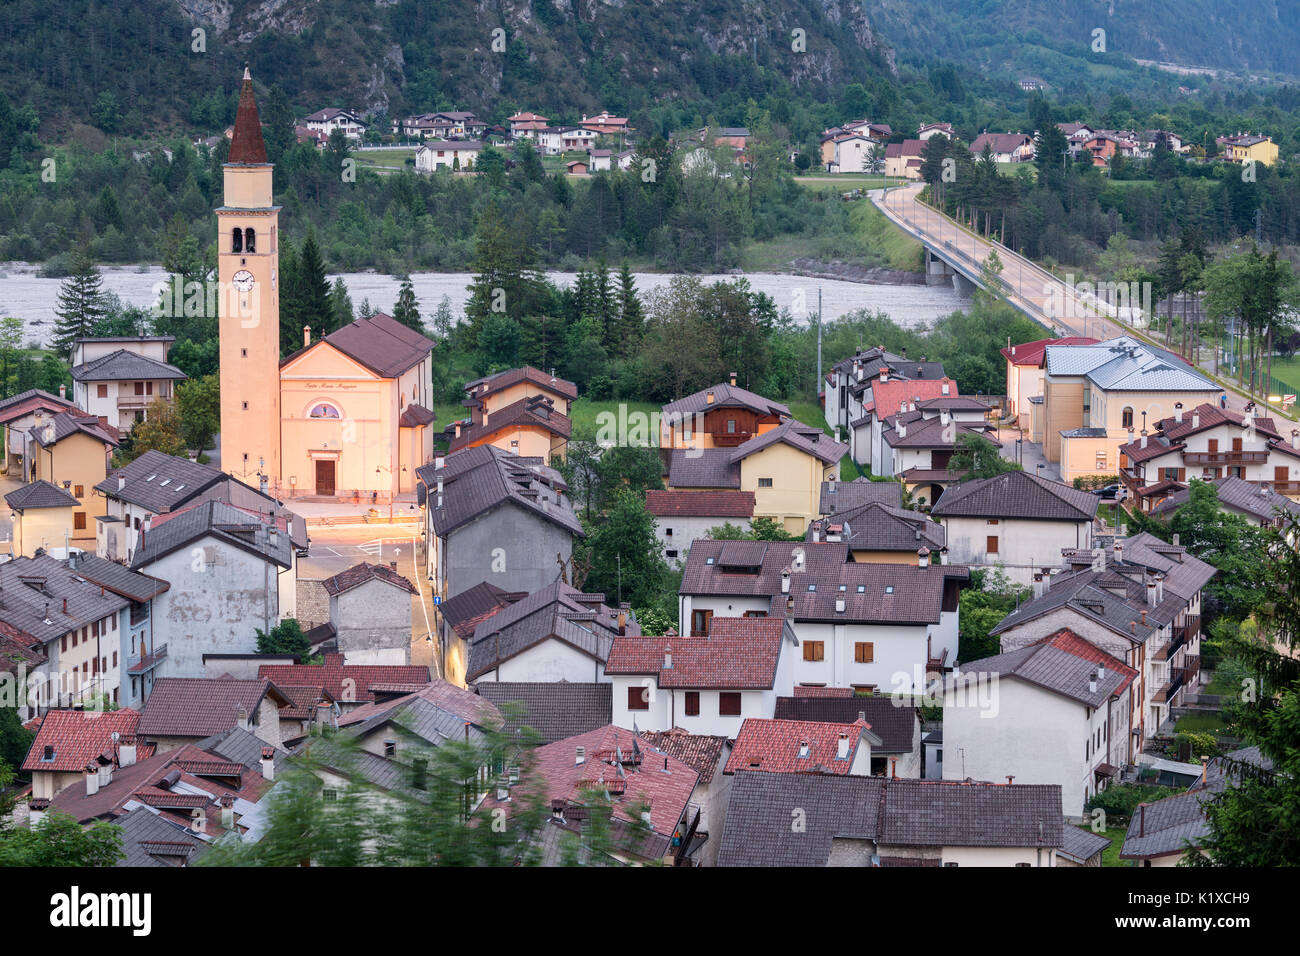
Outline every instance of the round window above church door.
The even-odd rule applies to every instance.
[[[326,403],[319,403],[312,406],[309,413],[309,417],[313,419],[339,419],[342,417],[338,408],[332,404]]]

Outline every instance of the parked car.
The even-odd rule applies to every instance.
[[[1128,491],[1126,487],[1119,483],[1092,490],[1092,494],[1096,495],[1106,501],[1114,501],[1118,502],[1126,500],[1128,496]]]

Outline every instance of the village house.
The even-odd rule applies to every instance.
[[[81,508],[81,502],[69,492],[42,479],[21,486],[3,496],[12,511],[11,555],[17,556],[35,557],[38,551],[44,553],[56,548],[63,548],[67,541],[67,531],[73,527],[75,511]]]
[[[330,107],[319,110],[305,117],[303,122],[309,130],[318,131],[326,140],[334,130],[341,130],[349,140],[360,141],[366,132],[367,126],[354,111]]]
[[[1035,575],[1034,595],[1006,616],[990,633],[998,636],[1003,654],[1035,644],[1065,628],[1138,673],[1131,689],[1127,744],[1115,752],[1125,764],[1135,764],[1148,738],[1160,734],[1173,709],[1200,685],[1201,592],[1216,570],[1193,556],[1177,543],[1169,544],[1145,533],[1130,538],[1117,538],[1111,548],[1066,553],[1066,569],[1054,575]]]
[[[543,804],[552,810],[540,836],[543,866],[562,865],[569,853],[583,853],[580,837],[593,809],[586,806],[593,789],[608,793],[612,815],[610,836],[617,859],[636,864],[660,862],[670,865],[694,865],[691,854],[702,817],[693,795],[700,775],[689,764],[656,749],[631,730],[613,724],[534,749],[534,786]],[[512,809],[514,784],[500,792],[505,799],[489,798],[488,806]],[[633,830],[629,825],[636,819],[645,830]]]
[[[1204,838],[1211,834],[1204,806],[1227,788],[1240,782],[1245,767],[1252,767],[1259,778],[1270,779],[1274,763],[1253,745],[1223,755],[1231,764],[1217,758],[1203,758],[1202,774],[1189,789],[1157,801],[1141,803],[1132,814],[1119,857],[1144,868],[1178,866],[1189,849],[1197,849]]]
[[[655,533],[664,550],[664,556],[669,561],[683,561],[694,539],[707,537],[711,529],[727,524],[746,530],[750,529],[755,507],[755,493],[744,491],[711,491],[648,489],[646,493],[646,510],[655,517]]]
[[[612,166],[612,161],[613,151],[608,149],[588,149],[588,156],[589,167],[592,172],[610,171]]]
[[[329,597],[329,619],[335,630],[334,646],[349,664],[409,665],[413,627],[413,608],[411,597],[417,594],[416,587],[392,567],[363,562],[323,581],[323,586]]]
[[[415,167],[418,172],[431,173],[444,168],[454,171],[472,171],[485,144],[480,141],[454,140],[428,140],[415,150]]]
[[[872,172],[880,157],[884,156],[877,142],[865,134],[854,132],[841,132],[827,139],[823,145],[823,166],[827,173],[861,173]]]
[[[923,141],[927,141],[937,135],[941,135],[950,140],[956,139],[956,134],[952,124],[945,122],[933,122],[920,125],[917,132],[917,138]]]
[[[452,423],[449,450],[453,452],[482,445],[491,445],[516,455],[541,458],[549,466],[554,458],[563,462],[572,428],[568,413],[578,393],[575,384],[526,365],[465,384],[467,396],[463,404],[470,409],[470,419]]]
[[[38,420],[29,433],[27,457],[31,464],[30,480],[43,479],[63,488],[78,500],[65,543],[84,548],[93,547],[97,529],[89,520],[105,514],[105,502],[95,494],[95,486],[105,478],[111,454],[119,443],[116,429],[101,423],[98,418],[73,410],[59,412],[45,420]]]
[[[1177,402],[1173,416],[1154,422],[1151,435],[1145,429],[1139,438],[1130,440],[1119,448],[1121,459],[1120,479],[1142,511],[1150,511],[1167,496],[1185,490],[1189,481],[1196,478],[1208,481],[1227,477],[1253,485],[1256,493],[1271,491],[1284,495],[1300,496],[1300,429],[1292,428],[1286,437],[1274,418],[1230,411],[1210,403],[1202,403],[1189,411]]]
[[[275,522],[218,501],[207,501],[177,512],[156,516],[146,523],[129,567],[170,583],[172,587],[154,600],[155,640],[168,645],[163,671],[168,677],[197,677],[203,673],[203,654],[210,652],[252,652],[256,647],[256,629],[269,633],[282,619],[295,616],[297,567],[294,547],[287,534],[280,532]]]
[[[621,142],[632,129],[628,124],[628,118],[614,116],[604,109],[598,114],[589,117],[584,113],[579,124],[581,127],[598,135],[603,135],[619,137]]]
[[[978,160],[983,154],[986,146],[990,149],[993,161],[999,163],[1016,163],[1029,161],[1034,158],[1034,146],[1032,137],[1021,133],[993,133],[983,132],[969,145],[969,152]]]
[[[850,356],[834,364],[826,373],[822,396],[826,423],[840,435],[848,435],[855,461],[870,464],[871,452],[857,447],[853,423],[865,417],[865,406],[874,403],[872,389],[877,380],[889,381],[945,379],[942,363],[926,361],[924,357],[919,361],[909,361],[905,352],[899,356],[888,352],[881,345],[866,350],[860,349]],[[950,390],[956,394],[955,384]]]
[[[1026,784],[1060,784],[1065,816],[1081,821],[1087,801],[1117,779],[1121,767],[1129,761],[1130,690],[1139,672],[1065,628],[1048,637],[1011,651],[962,664],[944,684],[944,745],[950,759],[943,766],[944,780],[1016,780]],[[992,693],[987,699],[969,686],[973,682],[986,682]]]
[[[26,649],[38,661],[26,677],[26,696],[18,705],[23,719],[57,707],[91,703],[96,699],[118,703],[122,668],[120,632],[123,626],[123,614],[131,602],[80,576],[70,564],[47,555],[36,558],[19,557],[0,565],[0,626],[6,636]]]
[[[320,664],[262,664],[257,667],[257,678],[271,681],[278,687],[312,687],[329,696],[340,710],[340,726],[348,722],[352,713],[365,704],[384,702],[424,690],[430,682],[429,667],[421,665],[361,665],[345,663],[343,654],[327,653]]]
[[[1065,337],[1053,339],[1044,339],[1005,347],[1000,351],[1007,362],[1007,390],[1008,412],[1015,420],[1022,433],[1031,430],[1031,400],[1043,395],[1043,374],[1046,347],[1060,345],[1095,345],[1099,340],[1086,337]],[[1040,436],[1032,439],[1037,442],[1043,441]]]
[[[921,728],[919,711],[898,698],[887,695],[860,695],[851,688],[795,687],[793,696],[777,697],[774,715],[777,720],[806,721],[844,725],[863,720],[878,741],[872,743],[868,771],[873,775],[895,778],[918,779],[922,774]]]
[[[1003,570],[1012,583],[1028,586],[1036,573],[1046,573],[1059,564],[1059,555],[1065,550],[1090,550],[1099,497],[1023,471],[1013,471],[991,478],[965,480],[949,487],[930,512],[944,527],[950,560],[958,564]]]
[[[605,669],[613,684],[614,723],[658,732],[678,728],[692,733],[735,737],[746,717],[770,717],[777,695],[790,690],[797,642],[789,623],[782,618],[742,618],[738,616],[712,618],[704,635],[687,637],[673,633],[663,636],[619,636],[613,643]]]
[[[743,723],[733,745],[724,773],[731,775],[743,770],[770,773],[798,773],[866,776],[870,774],[873,747],[880,743],[862,718],[846,724],[784,719],[747,718]]]
[[[638,636],[641,630],[625,603],[616,609],[604,604],[604,594],[586,594],[564,582],[558,581],[486,616],[477,624],[467,650],[466,681],[603,682],[611,644],[619,635]]]
[[[735,774],[718,866],[951,866],[1005,866],[1048,867],[1057,865],[1057,853],[1064,842],[1059,786],[890,779],[852,775],[744,772]]]
[[[913,494],[920,505],[933,504],[940,500],[947,487],[962,476],[949,468],[951,460],[963,445],[963,440],[973,438],[1000,448],[1000,442],[988,436],[995,428],[986,421],[987,405],[958,396],[942,396],[937,399],[907,402],[907,411],[886,415],[886,408],[877,405],[872,414],[873,421],[880,424],[879,457],[873,457],[873,473],[896,477]],[[964,420],[958,415],[966,412]]]
[[[925,139],[906,139],[900,143],[886,144],[884,152],[884,171],[886,176],[920,180],[925,146]]]
[[[75,339],[71,358],[74,400],[78,406],[124,433],[129,432],[134,424],[147,419],[149,407],[156,401],[174,403],[176,385],[188,376],[166,361],[169,347],[175,341],[173,336],[143,336],[136,337],[81,338]]]
[[[694,734],[679,728],[666,731],[642,731],[639,736],[657,751],[676,759],[696,771],[699,776],[689,805],[698,813],[690,843],[683,855],[694,865],[708,867],[715,865],[725,825],[726,808],[730,798],[731,776],[723,774],[730,742],[725,736]]]
[[[249,733],[271,747],[282,749],[280,709],[293,703],[275,684],[266,679],[200,678],[161,677],[155,682],[153,691],[141,712],[137,730],[140,736],[155,745],[159,753],[198,743],[209,737],[237,728]]]
[[[47,801],[71,786],[81,784],[89,766],[113,768],[130,765],[136,758],[145,759],[153,754],[152,744],[137,747],[135,738],[140,715],[135,709],[124,708],[116,711],[52,709],[38,720],[39,725],[21,769],[31,777],[31,801]]]
[[[206,846],[226,834],[238,834],[240,841],[257,842],[266,811],[259,803],[271,788],[277,769],[283,769],[283,753],[240,730],[234,730],[146,756],[118,743],[118,761],[93,774],[87,766],[84,785],[68,787],[47,803],[33,807],[33,824],[47,811],[66,814],[85,826],[97,821],[129,822],[121,847],[127,861],[135,860],[149,866],[161,861],[173,866],[186,865],[196,857],[198,846]],[[151,816],[154,826],[140,825],[144,812]],[[250,750],[261,756],[247,756]]]
[[[851,687],[863,693],[917,691],[929,672],[942,670],[958,653],[958,596],[970,573],[963,567],[931,562],[929,549],[921,545],[912,565],[851,563],[846,542],[788,543],[704,540],[695,542],[684,571],[679,597],[681,628],[693,637],[707,635],[714,621],[735,617],[785,619],[800,651],[790,671],[792,686]]]
[[[1174,413],[1177,403],[1191,408],[1208,401],[1217,402],[1223,389],[1173,355],[1124,335],[1092,345],[1048,345],[1045,354],[1041,428],[1036,420],[1031,429],[1042,436],[1044,454],[1049,462],[1059,462],[1062,481],[1069,482],[1079,476],[1115,474],[1120,471],[1120,446],[1131,439],[1130,429],[1142,428]],[[1033,405],[1031,414],[1038,413],[1039,406]]]
[[[805,539],[811,542],[843,542],[848,544],[852,562],[873,563],[915,564],[918,550],[923,547],[929,549],[937,562],[946,550],[945,527],[920,512],[901,508],[902,485],[895,482],[870,482],[887,493],[888,504],[883,501],[868,501],[855,507],[850,506],[811,523]],[[832,488],[843,483],[828,482]]]
[[[589,175],[590,169],[590,165],[587,161],[575,160],[566,163],[565,168],[568,175],[573,176],[585,176]]]
[[[1281,527],[1286,515],[1300,515],[1300,503],[1269,488],[1234,476],[1212,479],[1209,483],[1215,487],[1220,510],[1245,517],[1251,523],[1260,527]],[[1168,518],[1190,499],[1190,488],[1171,493],[1151,512],[1154,516]]]
[[[441,600],[435,605],[435,627],[438,635],[439,647],[443,649],[444,672],[449,679],[464,682],[468,656],[468,649],[478,624],[496,612],[529,595],[527,591],[509,592],[485,581],[470,587],[449,598]]]
[[[97,519],[95,553],[110,560],[131,560],[134,556],[142,526],[153,517],[185,510],[205,501],[221,501],[252,516],[274,515],[279,529],[289,536],[299,553],[305,553],[309,543],[305,521],[282,507],[276,499],[211,466],[150,449],[121,468],[116,469],[94,488],[106,500],[106,514]]]
[[[1219,148],[1221,156],[1227,161],[1241,163],[1254,162],[1267,166],[1272,166],[1278,161],[1279,151],[1277,144],[1272,141],[1271,137],[1245,133],[1240,133],[1226,137],[1216,137],[1216,143]]]
[[[101,671],[115,666],[120,654],[121,668],[118,675],[120,690],[114,690],[114,701],[126,707],[140,707],[148,698],[160,666],[167,656],[166,630],[162,629],[163,643],[159,642],[155,629],[154,601],[171,587],[169,582],[127,568],[122,565],[92,554],[82,554],[69,557],[69,567],[81,578],[129,602],[121,612],[120,623],[116,630],[118,648],[109,655],[101,652]]]
[[[574,538],[586,536],[560,474],[537,458],[517,456],[489,445],[465,449],[418,469],[429,577],[436,598],[444,601],[485,580],[510,592],[536,592],[561,579],[569,564]]]
[[[13,396],[0,402],[0,425],[4,426],[6,451],[5,470],[9,476],[25,482],[31,480],[31,465],[29,457],[29,435],[33,428],[48,421],[52,416],[64,411],[77,411],[77,406],[63,395],[56,396],[38,389],[31,389]],[[60,393],[66,392],[66,388],[60,387]]]
[[[534,139],[538,131],[546,127],[549,122],[547,117],[527,111],[522,111],[511,116],[507,119],[511,139]]]

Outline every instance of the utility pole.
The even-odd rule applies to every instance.
[[[822,342],[822,289],[819,284],[818,293],[817,341],[817,391],[823,390],[823,365]]]

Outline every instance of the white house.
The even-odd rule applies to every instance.
[[[188,376],[166,361],[169,347],[175,341],[173,336],[123,337],[79,338],[74,341],[71,359],[74,403],[79,407],[124,432],[128,431],[135,423],[146,419],[150,405],[159,400],[171,403],[174,399],[176,386]]]
[[[429,140],[416,149],[415,166],[418,172],[431,173],[441,168],[447,168],[456,171],[465,171],[472,170],[484,145],[481,141],[461,141]]]
[[[1128,758],[1130,689],[1138,672],[1065,628],[1042,641],[988,658],[965,663],[944,682],[944,780],[1013,780],[1028,784],[1060,784],[1065,816],[1082,819],[1086,802],[1115,779]]]
[[[792,668],[796,639],[788,620],[777,618],[715,618],[704,637],[685,637],[672,633],[661,637],[629,636],[616,638],[604,670],[613,682],[613,719],[616,725],[658,731],[679,727],[693,734],[736,736],[746,717],[771,717],[776,697],[792,688]]]
[[[308,129],[318,131],[326,138],[336,129],[342,130],[345,136],[351,140],[360,140],[368,127],[351,111],[335,108],[325,108],[307,116],[304,121]]]
[[[1036,573],[1046,573],[1059,564],[1059,557],[1065,549],[1091,550],[1093,523],[1100,500],[1095,495],[1026,472],[1014,471],[992,478],[967,480],[948,487],[930,513],[944,526],[951,562],[988,568],[1001,567],[1012,582],[1028,586]]]
[[[755,504],[755,493],[751,491],[712,491],[651,489],[646,491],[646,508],[655,518],[655,533],[663,547],[665,557],[669,562],[684,561],[693,540],[707,537],[711,529],[728,523],[748,530],[752,521]]]

